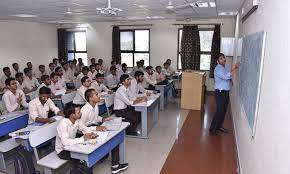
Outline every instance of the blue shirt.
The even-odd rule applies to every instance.
[[[215,83],[215,89],[220,90],[230,90],[230,82],[232,78],[230,71],[229,66],[227,66],[225,67],[219,64],[218,64],[215,69],[214,71]]]

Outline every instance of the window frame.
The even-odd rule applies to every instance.
[[[120,51],[121,55],[123,53],[132,53],[133,57],[133,67],[128,66],[128,68],[134,68],[136,66],[135,63],[135,53],[148,54],[149,56],[149,66],[151,62],[150,56],[151,58],[150,51],[150,47],[151,33],[150,35],[151,31],[150,28],[145,28],[139,29],[139,28],[137,29],[120,29]],[[148,47],[149,45],[148,51],[136,51],[135,44],[135,31],[137,31],[138,30],[148,30],[149,32]],[[121,32],[133,32],[133,50],[121,50]]]
[[[180,31],[184,28],[178,28],[177,39],[177,70],[181,70],[183,69],[179,69],[178,64],[179,66],[179,60],[180,62],[179,56],[181,52],[180,51],[180,46],[181,46],[179,42],[180,38],[181,40],[180,35]],[[199,31],[214,31],[214,28],[199,28]],[[200,51],[200,55],[211,55],[211,51]],[[199,70],[205,72],[210,71],[210,69],[208,70]],[[211,62],[210,63],[211,65]]]
[[[74,59],[79,59],[77,58],[76,58],[75,54],[78,53],[86,53],[87,55],[87,43],[86,46],[86,51],[77,51],[76,48],[76,44],[75,33],[84,32],[86,35],[86,31],[85,30],[81,30],[79,31],[67,31],[68,35],[69,34],[73,33],[72,36],[73,34],[73,38],[74,50],[67,50],[67,58],[68,60],[68,55],[69,53],[73,53],[74,55]]]

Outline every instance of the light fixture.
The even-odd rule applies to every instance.
[[[219,15],[222,16],[232,16],[237,14],[237,12],[219,12]]]
[[[108,6],[104,8],[96,8],[96,10],[100,11],[101,14],[103,14],[116,15],[118,11],[119,12],[124,11],[121,9],[112,7],[111,2],[111,0],[108,0]]]
[[[208,7],[208,3],[206,2],[199,2],[201,1],[197,2],[194,4],[198,7]]]
[[[11,15],[15,17],[28,18],[33,18],[37,17],[37,15],[25,14],[14,14],[16,15]]]
[[[72,14],[72,12],[70,8],[67,8],[66,14]]]
[[[209,2],[210,7],[216,7],[216,3],[214,2]]]

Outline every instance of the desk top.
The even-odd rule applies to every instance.
[[[135,107],[137,106],[140,107],[138,106],[148,107],[152,105],[161,95],[160,93],[156,93],[158,94],[154,94],[150,96],[148,96],[148,98],[147,102],[139,103],[131,106]]]
[[[96,144],[85,144],[87,145],[82,144],[78,144],[70,146],[65,146],[64,149],[71,152],[79,153],[88,155],[95,151],[97,149],[101,146],[106,143],[119,133],[124,130],[129,126],[129,123],[127,122],[122,122],[121,128],[117,131],[109,131],[108,135],[105,141],[100,142],[99,140],[98,142],[98,137]]]
[[[14,119],[15,119],[24,115],[28,114],[28,110],[20,110],[22,111],[18,111],[7,113],[5,114],[0,116],[0,124],[2,124]]]

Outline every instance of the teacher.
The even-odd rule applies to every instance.
[[[220,53],[217,57],[217,65],[215,68],[214,72],[215,86],[215,90],[216,108],[216,112],[211,124],[210,129],[210,133],[217,135],[219,133],[217,132],[228,133],[228,130],[223,127],[223,124],[229,101],[229,93],[231,85],[232,80],[232,76],[237,72],[240,66],[240,64],[239,63],[235,64],[231,70],[226,65],[226,59],[224,55],[225,54]]]

